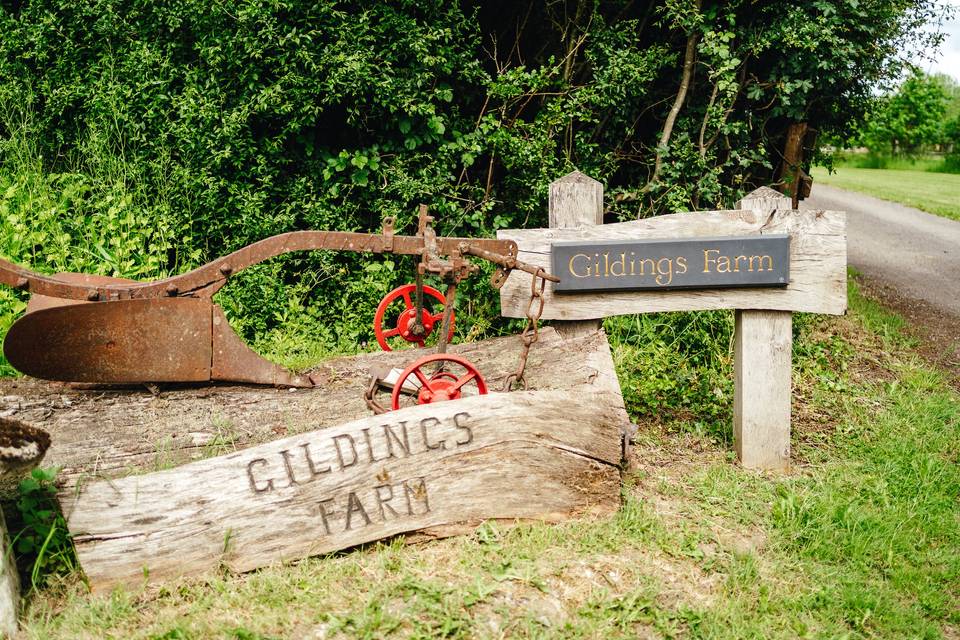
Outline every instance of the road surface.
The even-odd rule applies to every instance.
[[[845,210],[848,215],[848,263],[862,273],[872,292],[903,315],[933,343],[931,353],[935,360],[951,368],[960,367],[960,222],[937,216],[913,208],[817,183],[813,188],[812,196],[801,203],[801,209]]]

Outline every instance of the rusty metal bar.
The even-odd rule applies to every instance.
[[[150,282],[86,286],[37,273],[9,261],[0,259],[0,283],[35,294],[64,299],[91,301],[170,297],[195,297],[208,298],[219,289],[228,277],[246,268],[282,254],[298,251],[319,250],[348,251],[366,253],[393,253],[405,255],[421,255],[427,246],[424,237],[330,231],[297,231],[278,235],[257,242],[184,274]],[[454,255],[463,243],[484,251],[505,255],[516,254],[516,244],[512,241],[491,239],[435,238],[437,255]]]

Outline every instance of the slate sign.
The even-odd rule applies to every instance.
[[[789,282],[789,237],[786,233],[758,236],[644,240],[580,241],[556,242],[552,244],[552,273],[560,277],[560,282],[554,285],[555,292],[584,292],[591,291],[699,288],[762,287],[785,287]]]

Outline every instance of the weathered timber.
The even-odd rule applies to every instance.
[[[83,478],[96,479],[155,471],[248,447],[284,436],[340,424],[371,415],[362,398],[370,369],[380,364],[401,369],[430,350],[404,350],[330,359],[310,372],[312,378],[323,381],[315,390],[208,384],[195,386],[173,385],[163,387],[157,396],[143,387],[78,389],[72,386],[29,379],[0,380],[0,411],[43,428],[53,436],[45,464],[61,467],[60,480],[67,491]],[[552,328],[541,328],[540,339],[530,350],[527,378],[530,390],[567,389],[587,384],[598,389],[620,393],[605,334],[598,332],[565,342]],[[449,347],[449,352],[463,355],[476,365],[492,389],[500,389],[507,374],[514,370],[520,345],[516,335]]]
[[[623,419],[617,395],[582,388],[578,390],[527,391],[476,396],[456,401],[417,406],[287,438],[166,471],[86,484],[62,499],[81,565],[94,591],[201,573],[221,566],[240,572],[337,550],[399,534],[450,535],[487,519],[560,521],[570,517],[608,515],[619,508],[621,446],[618,425]]]
[[[497,236],[518,242],[520,260],[550,268],[551,242],[635,239],[672,239],[786,233],[790,235],[790,285],[777,289],[739,289],[585,293],[574,295],[555,295],[551,283],[547,284],[543,319],[578,320],[632,313],[718,309],[759,309],[842,314],[846,308],[846,245],[845,214],[841,212],[780,210],[764,213],[752,209],[672,214],[638,221],[565,229],[501,230]],[[501,290],[501,313],[508,317],[523,317],[530,291],[520,280],[511,278]]]
[[[551,183],[549,188],[548,217],[550,228],[577,228],[583,225],[603,225],[603,184],[579,171],[575,171]],[[560,321],[554,325],[561,335],[568,338],[590,333],[600,328],[601,320],[576,320],[572,321]]]
[[[789,470],[790,462],[792,376],[792,315],[791,311],[739,309],[735,313],[734,356],[734,445],[740,463],[747,468],[777,471]],[[737,204],[742,208],[750,209],[762,216],[791,206],[791,199],[769,188],[762,188],[750,193]]]

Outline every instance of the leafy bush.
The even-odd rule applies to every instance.
[[[9,523],[19,567],[31,586],[36,589],[52,577],[69,575],[78,569],[74,547],[64,518],[61,513],[54,486],[57,470],[37,468],[31,471],[31,475],[22,480],[19,486],[19,495],[16,501],[16,513]]]
[[[0,6],[0,254],[43,271],[78,270],[137,278],[153,278],[182,271],[269,235],[295,229],[376,230],[385,216],[397,216],[400,231],[411,232],[417,202],[427,202],[438,217],[440,233],[488,237],[500,228],[545,225],[547,184],[575,167],[606,183],[611,221],[672,211],[729,206],[746,190],[776,181],[785,131],[792,122],[808,121],[825,132],[847,132],[866,108],[874,85],[898,74],[898,57],[909,43],[938,37],[917,28],[941,10],[934,0],[886,0],[870,3],[824,0],[786,4],[772,0],[626,2],[444,2],[433,0],[346,3],[321,1],[143,3],[130,0],[29,0]],[[355,350],[372,341],[370,321],[379,296],[409,278],[411,259],[316,252],[282,257],[240,274],[218,297],[245,339],[292,362],[333,351]],[[472,335],[503,329],[492,290],[479,278],[463,288],[459,331]],[[0,331],[22,308],[23,298],[5,292],[0,299]]]

